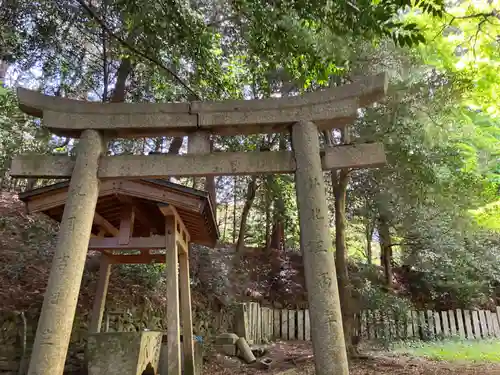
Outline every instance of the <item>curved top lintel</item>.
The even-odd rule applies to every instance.
[[[357,99],[360,107],[364,107],[384,97],[387,91],[388,83],[388,76],[385,72],[374,76],[361,77],[350,84],[330,88],[323,90],[308,93],[298,96],[275,98],[271,98],[252,100],[235,100],[213,101],[196,101],[191,103],[191,113],[209,112],[252,111],[274,109],[279,109],[320,104],[330,102],[338,102],[351,99]]]
[[[322,122],[325,128],[329,128],[343,126],[356,118],[356,110],[382,98],[387,90],[387,75],[383,73],[375,76],[361,78],[350,84],[310,93],[299,96],[251,100],[237,100],[179,103],[106,103],[82,101],[45,95],[38,92],[21,88],[17,89],[19,106],[25,113],[38,117],[43,117],[45,126],[58,135],[77,137],[85,129],[96,129],[116,135],[138,137],[154,135],[185,135],[202,128],[216,134],[224,134],[228,135],[277,132],[295,121],[304,120]]]
[[[20,87],[17,87],[17,94],[19,107],[24,113],[37,117],[43,117],[44,111],[60,112],[65,113],[92,114],[114,115],[117,114],[138,114],[161,113],[182,113],[189,114],[190,108],[190,103],[108,103],[85,101],[65,98],[47,95]]]

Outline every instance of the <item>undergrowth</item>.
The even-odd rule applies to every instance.
[[[476,340],[457,340],[450,340],[431,342],[414,341],[396,344],[393,349],[395,352],[408,354],[413,356],[424,357],[432,360],[451,361],[469,362],[478,363],[485,362],[496,363],[500,363],[500,339]]]

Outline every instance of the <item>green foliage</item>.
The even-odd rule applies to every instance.
[[[500,199],[499,201],[493,202],[481,207],[476,210],[472,210],[471,213],[479,226],[494,231],[500,231]]]
[[[431,342],[427,343],[421,342],[406,343],[395,347],[394,350],[397,353],[405,353],[414,356],[425,357],[432,360],[445,361],[471,362],[478,363],[487,362],[500,363],[500,341],[493,339],[488,340],[480,340],[476,341],[466,340],[448,340],[440,342]]]
[[[122,277],[130,282],[135,284],[135,283],[148,288],[154,289],[162,279],[164,275],[165,271],[165,264],[147,264],[135,264],[131,265],[123,264],[119,264],[118,267],[118,272]]]
[[[7,88],[0,86],[0,174],[1,182],[5,183],[5,174],[9,168],[11,158],[15,155],[28,152],[36,152],[45,153],[48,147],[49,136],[47,132],[34,122],[32,118],[23,114],[17,107],[17,101],[14,92]]]

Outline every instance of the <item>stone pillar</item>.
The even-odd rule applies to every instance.
[[[189,135],[188,140],[188,153],[193,154],[201,154],[208,153],[212,152],[212,144],[210,138],[210,134],[207,132],[199,131]],[[203,188],[209,193],[209,196],[214,212],[215,219],[217,215],[216,189],[215,184],[215,180],[214,176],[205,176],[205,183]]]
[[[101,331],[101,327],[105,306],[106,297],[108,288],[111,266],[110,259],[105,254],[101,254],[100,259],[100,263],[99,278],[94,302],[89,330],[90,333],[98,333]]]
[[[103,141],[101,135],[93,130],[85,130],[81,136],[75,166],[72,174],[56,247],[44,300],[38,325],[29,368],[28,375],[62,375],[68,348],[82,278],[94,214],[99,191],[99,182],[97,176],[99,158],[103,150]]]
[[[317,375],[348,375],[348,364],[343,332],[342,321],[334,257],[334,251],[329,233],[328,206],[326,201],[325,186],[321,165],[318,132],[317,127],[312,122],[300,122],[293,125],[292,133],[292,142],[297,166],[296,173],[296,190],[300,224],[300,240],[304,264],[305,278],[309,304],[311,333]]]

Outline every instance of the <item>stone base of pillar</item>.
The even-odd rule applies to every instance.
[[[101,333],[89,334],[87,347],[88,369],[88,375],[113,375],[136,374],[140,375],[146,370],[151,369],[153,374],[158,374],[162,337],[164,332],[150,331],[145,332],[123,332]]]

